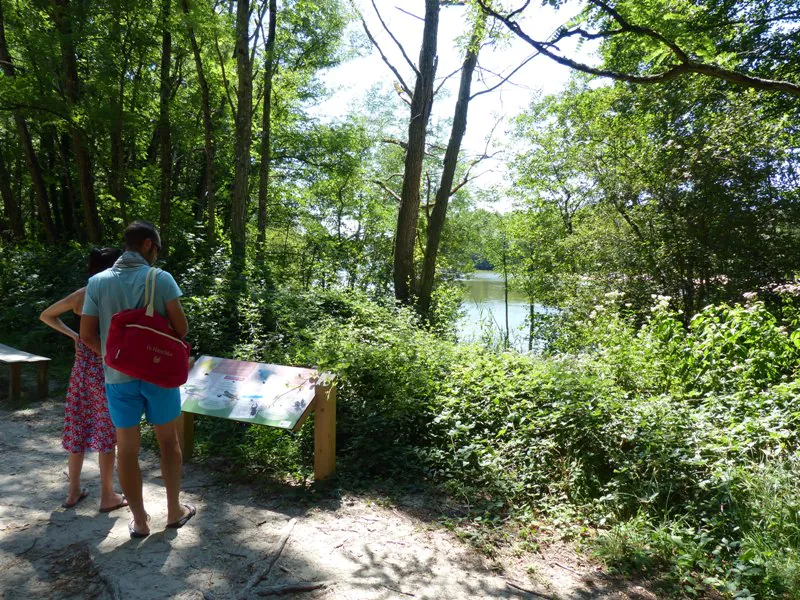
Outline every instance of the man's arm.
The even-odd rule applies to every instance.
[[[179,298],[175,298],[169,301],[165,304],[166,315],[171,325],[179,337],[183,338],[187,335],[189,328],[188,321],[186,317]]]
[[[85,344],[97,354],[102,356],[101,341],[99,330],[99,318],[95,316],[84,315],[81,317],[80,326],[80,338]]]

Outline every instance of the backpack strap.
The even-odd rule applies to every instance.
[[[156,284],[156,280],[159,269],[151,267],[146,275],[144,299],[146,310],[146,315],[151,318],[154,314],[155,292]]]

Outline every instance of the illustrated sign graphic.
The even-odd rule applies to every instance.
[[[182,411],[287,429],[293,429],[309,409],[315,395],[315,385],[319,375],[316,370],[261,363],[239,361],[201,355],[190,372],[188,380],[181,388]]]

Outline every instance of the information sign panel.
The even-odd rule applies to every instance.
[[[318,372],[314,370],[261,363],[239,361],[208,356],[200,356],[194,365],[185,384],[181,387],[182,411],[264,425],[292,430],[306,414],[314,398]]]

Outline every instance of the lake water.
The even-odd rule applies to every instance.
[[[459,340],[466,342],[479,341],[491,335],[494,340],[502,340],[505,330],[504,284],[502,274],[491,271],[477,271],[461,283],[465,286],[466,292],[463,307],[465,313],[458,325]],[[510,342],[513,347],[522,351],[528,351],[528,324],[529,308],[527,296],[510,288],[508,299]],[[536,305],[535,309],[537,313],[545,313],[553,310]]]

